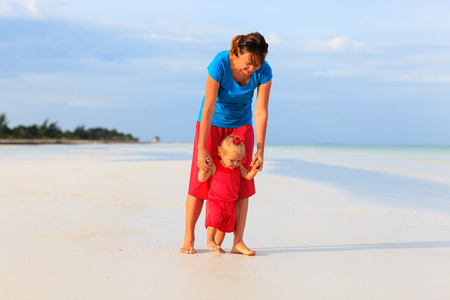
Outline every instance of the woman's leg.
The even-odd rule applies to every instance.
[[[255,251],[251,250],[244,244],[243,239],[243,235],[245,227],[247,215],[249,200],[248,198],[244,198],[246,199],[239,200],[235,202],[236,206],[236,218],[235,229],[234,233],[233,246],[231,250],[232,253],[240,253],[246,255],[255,255]]]
[[[195,226],[198,219],[201,213],[204,200],[188,195],[186,201],[186,222],[184,242],[183,246],[180,250],[181,253],[194,254],[195,252],[194,244],[195,240]]]

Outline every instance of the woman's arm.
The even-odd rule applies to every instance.
[[[220,83],[215,80],[208,74],[205,92],[205,98],[203,106],[202,115],[200,123],[199,133],[198,150],[198,158],[197,163],[198,167],[204,171],[207,171],[211,168],[212,160],[210,155],[206,149],[206,143],[209,130],[211,123],[215,110],[215,106],[219,87]]]
[[[268,105],[272,80],[271,80],[266,83],[258,87],[257,97],[257,101],[255,109],[255,124],[256,140],[257,150],[252,161],[251,166],[259,165],[258,169],[262,171],[264,153],[266,132],[267,127],[268,115]]]

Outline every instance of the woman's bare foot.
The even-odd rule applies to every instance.
[[[207,246],[210,250],[212,250],[217,253],[220,254],[226,253],[226,251],[224,250],[214,242],[209,242],[208,241]]]
[[[232,247],[231,252],[234,253],[241,254],[249,256],[253,256],[257,253],[253,250],[251,250],[243,243],[245,242],[240,242],[238,243]]]
[[[189,254],[194,254],[196,252],[194,246],[194,242],[190,242],[185,241],[182,248],[180,249],[180,253]]]

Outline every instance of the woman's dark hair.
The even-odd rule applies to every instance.
[[[242,55],[246,53],[251,53],[251,61],[253,65],[261,65],[264,63],[268,50],[268,45],[265,40],[263,36],[258,32],[254,32],[246,35],[238,35],[233,38],[231,42],[231,49],[228,51],[232,54],[236,56]]]

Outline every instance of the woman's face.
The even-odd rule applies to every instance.
[[[232,150],[222,157],[222,161],[225,167],[232,169],[233,169],[240,166],[244,155],[241,153],[237,151],[234,151]]]
[[[240,54],[238,58],[239,60],[239,68],[240,70],[243,74],[248,76],[252,75],[252,73],[258,70],[261,66],[261,64],[255,65],[254,64],[252,61],[252,54],[251,54],[247,52],[241,55]],[[253,61],[255,60],[254,58]]]

